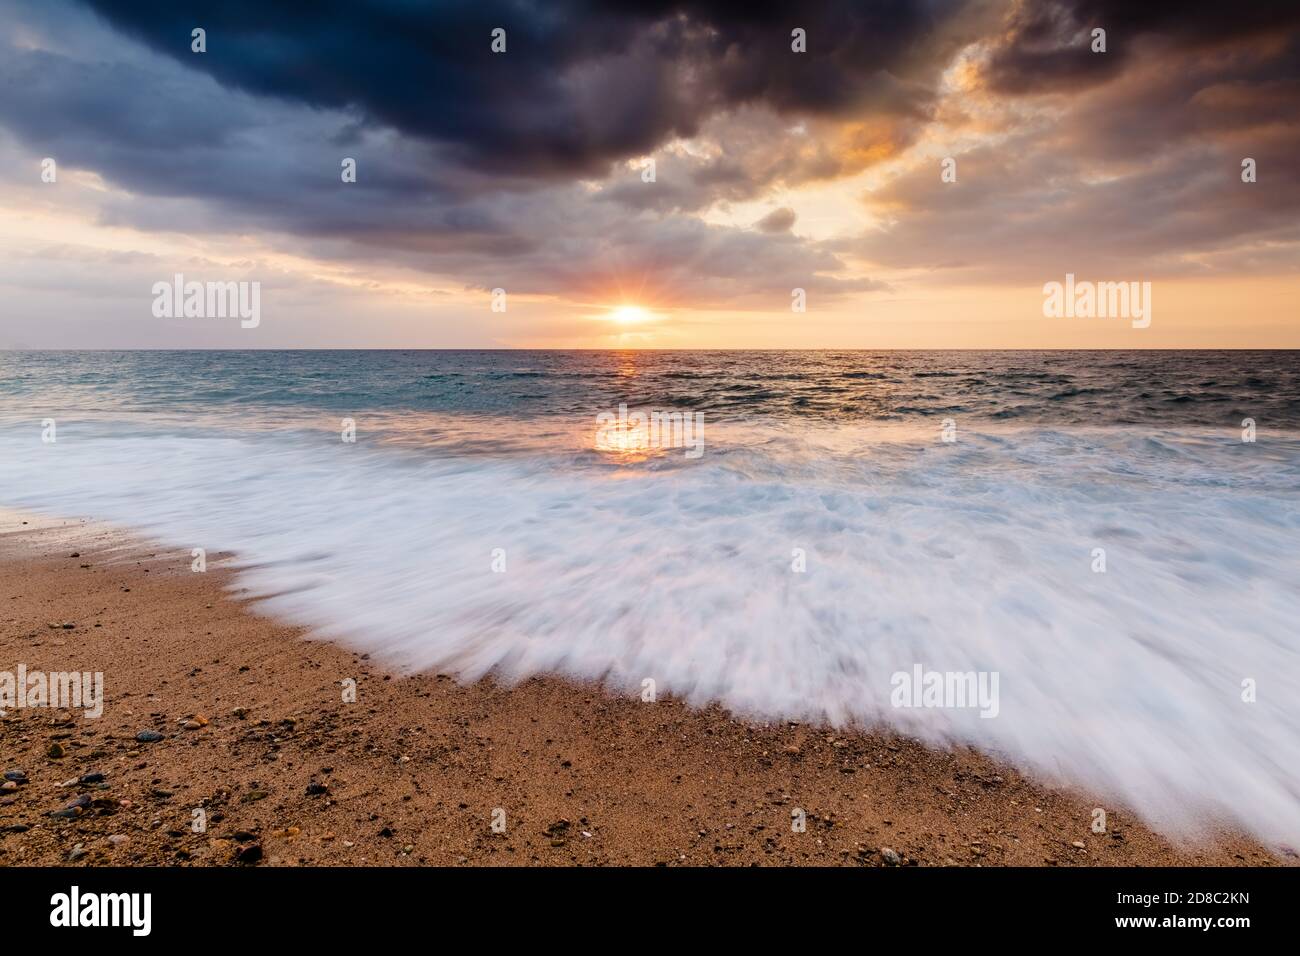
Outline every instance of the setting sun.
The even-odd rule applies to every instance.
[[[649,320],[653,315],[641,307],[628,305],[616,308],[608,315],[611,320],[620,324],[635,324]]]

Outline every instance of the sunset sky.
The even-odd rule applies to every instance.
[[[1293,2],[747,2],[318,2],[307,13],[267,0],[214,3],[0,0],[0,347],[1054,348],[1300,347],[1300,3]],[[263,319],[256,330],[218,319],[155,319],[150,288],[178,272],[195,281],[260,281]],[[1044,318],[1043,286],[1070,273],[1082,280],[1152,282],[1152,326],[1135,330],[1127,320]],[[806,289],[807,312],[791,312],[791,289]],[[206,29],[207,53],[191,52],[193,28]],[[343,158],[356,158],[357,183],[341,181]],[[491,311],[491,289],[507,290],[506,312]],[[791,51],[793,29],[806,30],[807,53]],[[43,158],[57,161],[57,182],[42,182]],[[1245,157],[1257,161],[1257,182],[1241,181]],[[1091,51],[1093,29],[1106,30],[1106,53]],[[955,159],[956,182],[941,181],[943,159]],[[490,49],[496,27],[506,30],[506,53]]]

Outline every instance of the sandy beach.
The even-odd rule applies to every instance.
[[[4,769],[25,775],[0,794],[0,864],[319,865],[1145,865],[1275,865],[1287,863],[1251,841],[1226,833],[1210,845],[1178,846],[1145,828],[1130,811],[1108,807],[1108,832],[1091,832],[1093,797],[1047,787],[972,751],[939,752],[906,739],[791,723],[756,725],[661,697],[651,704],[558,679],[535,679],[510,689],[485,681],[466,687],[440,675],[397,676],[346,649],[253,613],[219,565],[193,574],[189,552],[153,549],[101,527],[8,514],[0,534],[0,577],[4,582],[0,669],[103,672],[105,701],[101,718],[45,708],[18,708],[0,719]],[[343,701],[346,679],[356,680],[356,702]],[[194,832],[195,809],[201,811],[205,832]]]

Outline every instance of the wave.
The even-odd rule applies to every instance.
[[[755,428],[736,436],[711,433],[704,457],[689,461],[680,452],[614,457],[571,443],[573,431],[556,424],[543,445],[516,440],[513,452],[483,453],[520,423],[503,419],[474,456],[363,440],[346,445],[330,432],[185,431],[85,421],[60,424],[57,444],[42,445],[35,427],[0,427],[0,503],[56,515],[94,517],[128,526],[176,546],[236,553],[239,585],[259,599],[258,607],[406,670],[437,670],[467,681],[489,674],[510,682],[543,672],[604,681],[617,692],[638,690],[645,678],[696,705],[718,702],[746,717],[821,720],[864,728],[886,726],[935,744],[969,743],[1034,772],[1131,807],[1171,835],[1199,835],[1211,822],[1235,824],[1273,844],[1300,841],[1300,655],[1293,636],[1300,611],[1300,440],[1276,439],[1249,445],[1189,429],[962,429],[955,445],[927,433],[839,427]],[[969,709],[895,709],[890,678],[919,664],[928,670],[998,672],[1000,712],[990,720]],[[1258,700],[1242,701],[1245,680],[1257,681]],[[1096,548],[1105,549],[1106,572],[1094,572]]]

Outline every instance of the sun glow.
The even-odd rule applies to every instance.
[[[649,320],[653,317],[646,309],[637,306],[627,305],[612,310],[609,315],[610,320],[622,325],[629,325],[641,323]]]

